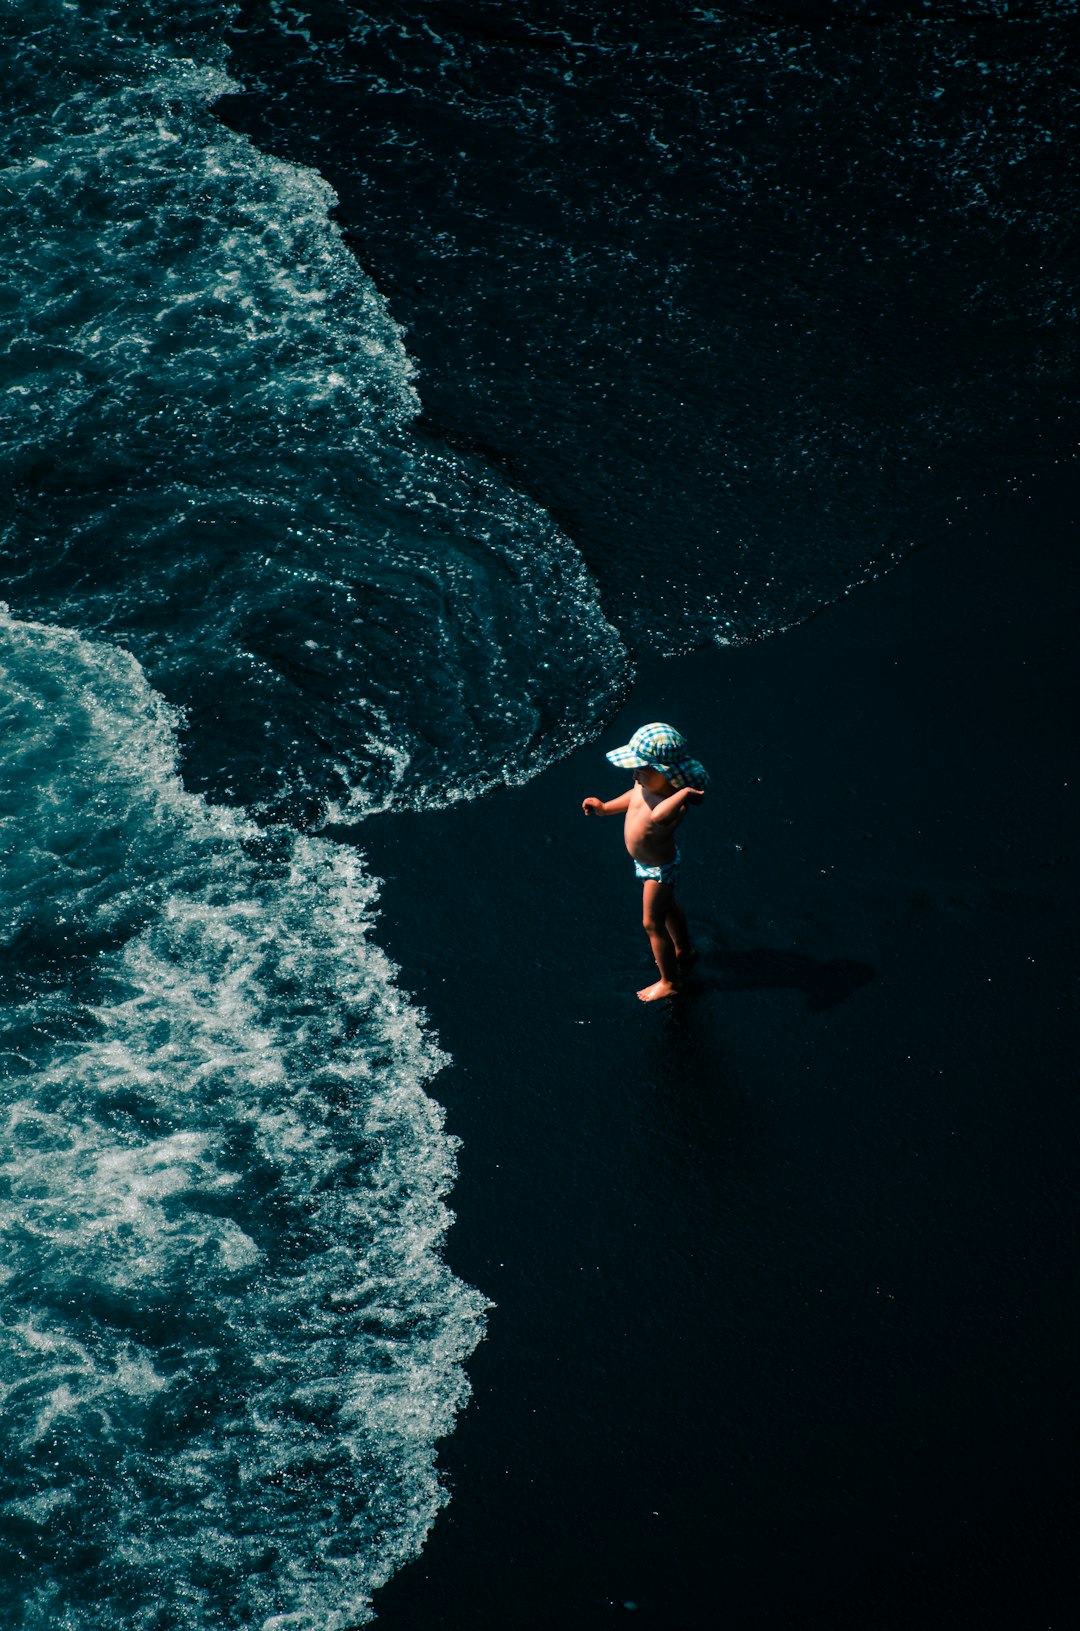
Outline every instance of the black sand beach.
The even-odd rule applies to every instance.
[[[130,0],[17,0],[5,9],[2,574],[0,1329],[0,1631],[357,1631],[375,1609],[383,1631],[902,1631],[1057,1631],[1076,1622],[1075,638],[1080,428],[1078,0],[594,5],[591,0],[318,0],[150,6]],[[585,820],[581,799],[625,788],[603,754],[657,718],[682,729],[714,778],[683,830],[683,896],[702,956],[670,1004],[636,1001],[653,972],[619,822]]]
[[[420,1557],[378,1596],[385,1631],[599,1627],[625,1618],[642,1627],[1058,1626],[1073,1599],[1076,1090],[1073,1028],[1075,483],[1043,478],[1037,495],[1003,498],[803,626],[759,644],[642,663],[630,700],[604,736],[530,783],[445,812],[375,819],[354,833],[385,883],[380,932],[454,1060],[434,1086],[462,1143],[450,1262],[494,1301],[488,1336],[469,1365],[475,1396],[441,1454],[453,1496]],[[654,717],[682,728],[713,773],[709,801],[686,822],[682,892],[703,956],[681,999],[646,1009],[633,995],[651,972],[618,820],[586,822],[579,800],[622,790],[602,752]]]

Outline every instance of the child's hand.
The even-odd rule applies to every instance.
[[[603,801],[595,797],[588,797],[583,800],[582,807],[583,812],[588,816],[593,815],[602,816],[604,812],[604,808]]]
[[[706,795],[703,790],[687,787],[687,803],[698,803],[704,800]]]

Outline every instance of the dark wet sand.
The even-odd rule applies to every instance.
[[[462,1143],[450,1261],[498,1305],[470,1369],[476,1396],[440,1455],[452,1496],[421,1557],[376,1598],[383,1631],[574,1631],[620,1623],[671,1631],[700,1628],[1064,1626],[1073,1601],[1077,1096],[1074,994],[1076,490],[1062,482],[1037,500],[1010,499],[804,626],[756,646],[643,664],[629,704],[604,736],[529,784],[447,812],[376,819],[358,834],[385,886],[381,935],[455,1060],[434,1086]],[[618,820],[585,821],[579,800],[623,790],[602,752],[654,717],[681,727],[714,774],[709,800],[685,822],[683,897],[703,955],[681,999],[645,1009],[633,993],[652,976]]]

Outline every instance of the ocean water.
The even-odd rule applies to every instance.
[[[335,0],[241,1],[230,41],[243,93],[224,100],[222,114],[269,149],[317,167],[336,187],[349,240],[405,327],[427,425],[453,446],[487,450],[565,524],[598,583],[603,607],[635,654],[761,637],[808,616],[948,525],[978,491],[1076,452],[1078,331],[1075,273],[1077,183],[1076,0],[968,0],[883,6],[871,0],[593,5],[587,0],[405,0],[386,10]]]
[[[396,807],[424,810],[526,778],[599,730],[619,702],[636,653],[761,638],[808,616],[945,526],[975,492],[1075,457],[1077,426],[1075,15],[1072,0],[881,11],[873,5],[623,6],[406,0],[383,13],[340,0],[154,6],[134,0],[5,0],[0,282],[4,901],[0,972],[4,1032],[3,1611],[10,1626],[201,1631],[243,1625],[332,1631],[366,1622],[372,1592],[418,1551],[442,1501],[435,1450],[468,1395],[464,1363],[483,1333],[486,1298],[450,1274],[442,1252],[456,1154],[437,1103],[440,1047],[378,946],[376,881],[338,827]]]
[[[32,1627],[345,1627],[364,1622],[369,1592],[414,1550],[440,1503],[431,1450],[466,1395],[461,1363],[482,1332],[485,1299],[453,1278],[439,1255],[455,1152],[426,1086],[441,1056],[367,931],[375,889],[350,851],[278,827],[269,830],[185,790],[176,770],[175,715],[124,650],[5,614],[0,622],[5,759],[2,983],[3,1041],[3,1582],[4,1624]]]
[[[227,89],[221,6],[38,5],[5,8],[6,159],[3,171],[4,547],[4,1063],[4,1622],[13,1626],[342,1627],[364,1623],[372,1589],[418,1548],[441,1500],[433,1449],[468,1392],[461,1363],[481,1335],[485,1299],[449,1274],[441,1254],[455,1150],[427,1088],[443,1059],[369,933],[377,887],[355,853],[288,825],[402,803],[441,803],[529,773],[594,726],[621,684],[626,658],[576,552],[547,515],[484,464],[417,439],[411,365],[394,319],[328,219],[334,195],[317,174],[263,155],[212,117],[211,103]]]
[[[206,791],[296,815],[333,804],[350,815],[400,799],[437,801],[526,772],[591,728],[620,685],[624,657],[577,553],[547,516],[479,462],[419,440],[410,428],[419,408],[403,338],[383,300],[327,219],[334,195],[316,173],[266,156],[215,120],[210,105],[229,89],[222,38],[228,7],[186,3],[163,20],[152,7],[57,4],[8,11],[14,79],[5,180],[5,481],[17,496],[4,536],[8,587],[22,610],[102,635],[136,653],[161,691],[187,711],[188,780]]]

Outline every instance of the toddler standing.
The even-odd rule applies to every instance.
[[[601,816],[625,811],[624,836],[627,849],[635,864],[635,875],[643,881],[643,920],[661,978],[636,993],[645,1003],[675,995],[681,968],[687,967],[696,954],[690,940],[685,916],[674,895],[681,859],[675,835],[690,803],[701,802],[709,777],[701,763],[689,755],[685,738],[667,724],[651,723],[636,731],[628,744],[605,755],[616,766],[634,769],[634,786],[616,799],[605,801],[588,796],[581,807],[586,815]]]

